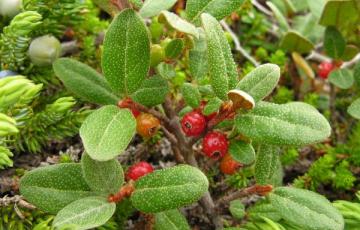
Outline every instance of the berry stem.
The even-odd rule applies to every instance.
[[[216,202],[218,208],[222,207],[226,204],[233,200],[241,198],[246,196],[255,195],[265,196],[272,191],[273,188],[272,185],[259,185],[255,184],[255,185],[236,191],[226,196],[225,196],[218,200]]]
[[[111,202],[118,203],[122,201],[124,199],[131,196],[131,195],[135,190],[134,182],[133,181],[129,181],[128,183],[121,187],[119,191],[115,194],[113,194],[109,195],[108,200],[108,202]]]

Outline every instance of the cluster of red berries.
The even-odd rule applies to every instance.
[[[232,174],[236,172],[238,168],[242,166],[242,165],[234,160],[228,152],[229,142],[225,134],[217,131],[212,131],[205,134],[202,143],[202,150],[204,154],[210,158],[217,160],[222,159],[220,165],[220,170],[225,174]],[[214,113],[207,116],[202,113],[205,103],[202,103],[199,109],[196,109],[188,113],[183,117],[181,121],[181,125],[182,129],[186,136],[199,136],[205,131],[208,121],[212,120],[218,113]]]
[[[130,109],[133,115],[136,119],[137,124],[136,129],[138,134],[143,137],[146,138],[150,138],[154,136],[156,134],[160,127],[160,120],[154,116],[148,113],[142,113],[137,109],[135,104],[130,98],[126,98],[118,103],[118,107],[121,108],[125,108]]]
[[[329,75],[336,67],[332,62],[329,62],[325,61],[321,63],[320,63],[318,67],[318,73],[319,77],[321,77],[323,79],[327,79]]]

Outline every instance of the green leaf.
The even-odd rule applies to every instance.
[[[357,119],[360,119],[360,98],[359,98],[353,102],[348,108],[347,112],[353,117]]]
[[[280,78],[280,69],[277,65],[273,64],[265,64],[258,67],[245,76],[238,84],[236,88],[246,92],[251,95],[256,102],[257,102],[263,99],[267,96],[274,90],[278,83]]]
[[[128,95],[134,92],[140,87],[148,72],[150,64],[150,41],[147,29],[142,19],[131,9],[125,9],[119,14],[115,18],[108,29],[104,41],[104,48],[102,58],[102,67],[105,77],[114,91],[119,94],[126,94]]]
[[[164,63],[160,63],[156,68],[157,73],[163,78],[169,80],[175,77],[176,77],[176,72],[174,66],[173,66],[170,64]]]
[[[242,142],[244,141],[235,140],[231,142],[229,148],[229,152],[233,158],[235,160],[238,162],[243,164],[248,165],[254,162],[255,160],[255,151],[253,147],[250,143]]]
[[[326,198],[313,192],[301,189],[286,187],[277,187],[273,192],[269,194],[269,199],[271,203],[283,219],[304,229],[314,230],[319,229],[336,230],[340,230],[344,229],[344,223],[343,218],[339,212],[332,205]]]
[[[190,226],[189,226],[185,217],[176,209],[167,211],[164,212],[160,212],[155,214],[155,224],[154,229],[157,230],[170,230],[168,229],[175,230],[190,230]]]
[[[136,102],[148,107],[150,107],[158,105],[164,102],[165,98],[169,91],[169,88],[168,83],[166,80],[159,76],[153,76],[153,77],[146,79],[143,83],[140,89],[139,89],[134,93],[130,97]]]
[[[222,19],[236,10],[243,4],[244,0],[200,0],[202,1],[196,0],[188,0],[186,4],[186,13],[189,20],[197,22],[200,18],[201,14],[206,13],[210,14],[218,20]]]
[[[154,213],[177,208],[190,204],[200,199],[207,190],[209,185],[207,178],[199,169],[188,165],[181,165],[161,170],[157,170],[152,173],[145,176],[136,181],[136,187],[135,192],[131,195],[131,200],[135,208],[146,213]]]
[[[309,7],[311,12],[315,17],[319,19],[320,18],[324,7],[326,2],[326,0],[315,0],[317,1],[312,0],[308,0],[306,1]]]
[[[275,172],[279,161],[279,150],[277,146],[263,144],[258,147],[258,148],[255,165],[255,177],[257,184],[264,185],[269,184],[271,179]]]
[[[360,86],[360,60],[355,66],[353,71],[353,75],[354,79],[358,86]]]
[[[358,8],[356,4],[356,1],[352,0],[329,0],[331,1],[327,1],[321,16],[320,21],[319,23],[324,26],[336,26],[338,27],[342,25],[352,21],[351,19],[354,18],[358,17]]]
[[[95,160],[102,161],[106,161],[112,159],[124,151],[135,134],[136,128],[136,120],[128,109],[120,109],[115,106],[108,105],[101,108],[89,115],[80,128],[80,133],[85,149],[89,156]]]
[[[314,47],[313,43],[306,38],[301,35],[297,32],[293,31],[290,31],[286,33],[282,40],[280,44],[280,47],[290,52],[297,52],[301,54],[307,53],[311,52],[314,48]]]
[[[324,47],[327,54],[331,57],[336,59],[340,58],[343,54],[345,50],[346,46],[346,42],[345,40],[339,31],[334,26],[330,26],[325,29],[324,43]]]
[[[193,49],[190,50],[189,55],[189,68],[190,72],[194,78],[198,79],[202,78],[206,76],[208,71],[207,54],[207,48],[205,34],[204,30],[202,28],[198,28],[199,34],[199,38],[194,38],[194,45]]]
[[[246,215],[245,208],[244,204],[240,201],[242,200],[234,200],[230,202],[230,204],[229,209],[232,216],[237,219],[241,219]]]
[[[68,58],[60,58],[53,64],[53,68],[55,73],[61,80],[69,91],[70,91],[84,100],[102,105],[115,104],[119,101],[119,98],[112,93],[112,91],[103,76],[87,65],[72,59]]]
[[[233,58],[229,44],[220,25],[215,18],[208,14],[202,14],[201,18],[203,26],[205,31],[207,44],[208,54],[208,61],[210,81],[211,84],[215,93],[220,99],[225,100],[227,99],[227,94],[230,89],[234,88],[237,81],[237,68]]]
[[[82,169],[83,174],[85,179],[91,190],[96,191],[102,192],[106,195],[110,194],[114,194],[118,192],[124,181],[124,173],[122,168],[120,164],[117,160],[113,159],[113,160],[99,162],[94,160],[87,154],[83,153],[81,161]]]
[[[76,230],[83,230],[90,229],[101,226],[107,222],[111,218],[115,211],[116,207],[116,203],[109,203],[106,198],[100,197],[87,197],[76,201],[70,204],[60,211],[56,216],[53,222],[53,227],[58,229],[59,228],[70,225],[76,226]]]
[[[288,31],[290,28],[289,24],[287,22],[286,18],[277,7],[276,5],[269,1],[266,2],[267,5],[272,11],[275,17],[278,22],[279,26],[282,31]]]
[[[143,5],[139,12],[140,15],[145,18],[152,17],[158,15],[161,11],[169,9],[178,1],[176,0],[146,0]]]
[[[194,108],[196,108],[200,106],[201,95],[200,95],[199,91],[196,86],[190,83],[184,83],[181,89],[181,92],[186,103],[188,105]]]
[[[55,214],[71,202],[94,194],[90,189],[82,175],[81,164],[68,163],[66,164],[60,164],[37,168],[25,174],[20,181],[20,192],[26,199],[28,201],[43,211]]]
[[[349,89],[354,83],[354,79],[353,75],[351,71],[347,69],[338,69],[333,71],[332,71],[329,76],[329,82],[341,89]]]
[[[162,11],[159,17],[159,22],[167,22],[168,25],[172,28],[180,32],[194,36],[196,38],[200,37],[198,31],[194,25],[181,18],[177,15],[171,12],[166,11]]]
[[[257,105],[253,110],[246,114],[236,116],[235,125],[239,132],[255,141],[263,143],[283,145],[305,145],[320,142],[326,139],[331,134],[331,129],[329,124],[325,117],[318,112],[315,108],[307,104],[300,102],[295,102],[279,105],[263,102]]]
[[[340,58],[340,60],[345,61],[349,61],[353,59],[359,52],[360,54],[360,50],[357,46],[349,44],[350,45],[346,45],[343,55]]]
[[[174,59],[182,53],[184,47],[184,43],[182,39],[173,39],[165,48],[165,56],[168,58]]]
[[[203,110],[203,114],[206,115],[206,116],[218,111],[220,108],[223,102],[218,98],[216,97],[214,98],[212,98],[208,101]]]

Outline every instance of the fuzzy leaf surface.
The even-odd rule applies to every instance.
[[[332,230],[340,230],[344,229],[344,221],[342,216],[332,204],[324,197],[314,192],[302,189],[286,187],[276,187],[273,192],[269,194],[269,198],[270,202],[281,216],[285,220],[305,229],[309,229],[313,230],[317,229]]]
[[[237,219],[241,219],[246,215],[245,208],[244,204],[240,201],[242,200],[234,200],[230,202],[230,204],[229,209],[232,216]]]
[[[189,83],[184,83],[181,89],[181,92],[186,103],[188,105],[194,108],[195,108],[199,107],[200,103],[201,97],[199,90],[193,84]]]
[[[245,76],[238,84],[236,88],[244,91],[251,95],[256,102],[257,102],[263,99],[267,96],[274,90],[278,83],[280,78],[280,69],[277,65],[271,64],[265,64],[258,67]]]
[[[315,143],[325,140],[331,134],[331,129],[329,124],[325,117],[321,114],[312,106],[301,102],[295,102],[279,105],[271,103],[261,102],[250,113],[236,116],[235,124],[238,131],[255,141],[263,143],[278,145],[297,145],[297,146]]]
[[[199,35],[197,28],[192,24],[181,18],[177,15],[171,12],[167,11],[162,11],[159,17],[159,21],[166,21],[170,27],[180,32],[182,32],[193,36],[198,39]]]
[[[263,144],[258,147],[258,148],[255,165],[255,175],[256,183],[262,185],[270,184],[269,183],[277,168],[277,166],[279,159],[279,150],[277,146]]]
[[[107,195],[112,193],[113,194],[118,192],[124,181],[124,173],[122,168],[120,164],[117,160],[113,159],[108,161],[99,161],[93,160],[87,153],[83,153],[81,161],[82,169],[83,174],[85,179],[91,190],[101,192]]]
[[[209,115],[213,113],[218,112],[218,111],[220,108],[222,104],[222,102],[219,98],[215,97],[213,98],[212,98],[208,101],[203,110],[203,114],[205,115]]]
[[[161,170],[157,170],[143,177],[136,181],[135,190],[131,197],[131,200],[134,206],[139,210],[146,213],[154,213],[177,208],[190,204],[200,199],[203,194],[207,191],[209,184],[205,175],[198,169],[194,167],[186,165],[181,165]]]
[[[20,181],[20,192],[26,199],[28,201],[43,211],[55,214],[70,203],[74,201],[94,194],[90,189],[85,180],[82,173],[81,164],[67,163],[65,164],[60,164],[37,168],[25,174]]]
[[[131,95],[131,98],[136,102],[148,107],[150,107],[158,105],[164,102],[166,96],[169,91],[169,86],[167,81],[161,77],[159,76],[155,76],[145,80],[142,85],[136,92]]]
[[[143,4],[143,5],[139,12],[140,15],[145,18],[150,17],[152,17],[158,15],[161,11],[169,9],[178,1],[176,0],[146,0]]]
[[[238,162],[243,164],[248,165],[254,162],[255,160],[255,151],[253,147],[250,143],[242,142],[244,141],[235,140],[231,142],[229,148],[229,152],[233,158],[235,160]]]
[[[199,34],[199,38],[194,38],[194,45],[193,49],[190,50],[189,55],[189,69],[192,75],[195,79],[199,79],[204,77],[206,76],[208,71],[207,52],[207,47],[205,33],[203,29],[202,28],[198,28]]]
[[[68,58],[60,58],[53,64],[53,68],[56,74],[64,84],[67,89],[84,100],[98,104],[102,105],[115,104],[119,101],[118,97],[112,93],[112,91],[110,87],[103,76],[87,65],[72,59]]]
[[[104,41],[104,48],[102,58],[102,67],[105,77],[109,83],[114,92],[118,94],[124,94],[129,95],[134,92],[140,87],[148,72],[150,65],[150,38],[146,27],[142,19],[131,9],[126,9],[119,13],[115,18],[110,25],[106,33]]]
[[[58,213],[55,218],[53,223],[53,227],[59,228],[71,225],[77,227],[74,229],[81,230],[91,229],[97,227],[98,227],[104,224],[111,218],[115,211],[116,207],[116,203],[109,203],[106,198],[102,197],[95,197],[88,197],[75,201],[67,206]]]
[[[168,58],[174,59],[179,56],[182,52],[184,47],[184,43],[182,39],[173,39],[165,48],[165,56]]]
[[[223,100],[227,100],[227,94],[229,90],[234,88],[236,84],[237,80],[237,68],[233,58],[229,44],[221,27],[217,20],[209,14],[202,14],[201,18],[203,27],[205,31],[207,44],[208,54],[207,53],[210,81],[213,89],[217,97]]]
[[[136,120],[128,109],[120,109],[116,106],[108,105],[97,110],[87,117],[80,129],[80,134],[86,151],[92,159],[100,161],[106,161],[112,159],[123,152],[128,145],[135,134],[136,126]]]
[[[170,229],[175,230],[190,230],[190,228],[188,224],[186,219],[179,210],[175,209],[171,210],[165,211],[164,212],[160,212],[155,214],[155,224],[154,229],[157,230],[166,230]]]
[[[222,19],[236,10],[241,6],[244,1],[245,0],[192,0],[188,0],[186,6],[186,12],[188,19],[195,22],[199,20],[202,13],[206,13],[210,14],[218,20]]]
[[[353,75],[351,71],[347,69],[339,69],[332,71],[329,75],[329,81],[336,86],[341,89],[349,89],[354,83],[354,79]]]

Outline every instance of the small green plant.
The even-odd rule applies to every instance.
[[[90,229],[103,225],[116,214],[116,209],[123,206],[124,202],[130,202],[134,209],[150,215],[154,222],[155,229],[167,229],[170,224],[182,229],[191,229],[178,208],[200,201],[216,228],[222,228],[223,224],[215,209],[223,207],[238,197],[237,193],[222,197],[215,202],[209,189],[209,183],[195,156],[193,146],[201,142],[203,155],[214,161],[230,155],[236,166],[229,174],[236,173],[239,167],[253,167],[255,183],[235,192],[250,195],[256,194],[266,199],[266,204],[285,225],[292,225],[304,229],[343,229],[344,223],[342,216],[323,196],[307,190],[281,186],[282,169],[280,159],[280,148],[284,146],[302,146],[320,142],[329,137],[331,130],[329,123],[313,106],[300,102],[277,104],[263,101],[276,87],[280,78],[280,68],[274,64],[264,64],[255,68],[240,80],[236,65],[227,39],[218,20],[223,18],[241,6],[243,0],[235,0],[225,4],[208,3],[198,0],[187,0],[185,18],[166,10],[177,1],[147,0],[136,12],[128,1],[118,1],[119,12],[114,18],[105,35],[102,57],[102,68],[103,76],[89,66],[69,58],[58,59],[53,66],[55,72],[70,92],[85,100],[102,106],[88,116],[80,128],[80,135],[85,149],[80,163],[68,163],[38,168],[25,174],[20,183],[20,192],[29,201],[45,212],[56,214],[53,223],[55,229],[70,227],[81,229]],[[160,128],[170,141],[173,152],[179,155],[179,165],[172,167],[153,171],[147,163],[131,167],[126,180],[122,167],[116,159],[126,149],[136,132],[146,140],[156,134]],[[164,26],[164,34],[160,37],[151,37],[143,18],[158,16],[158,26]],[[241,210],[234,218],[241,218],[245,213],[234,201],[231,205],[231,211]],[[102,1],[104,9],[114,9]],[[265,217],[262,221],[271,222],[271,218]],[[180,70],[175,68],[175,64],[182,66]]]

